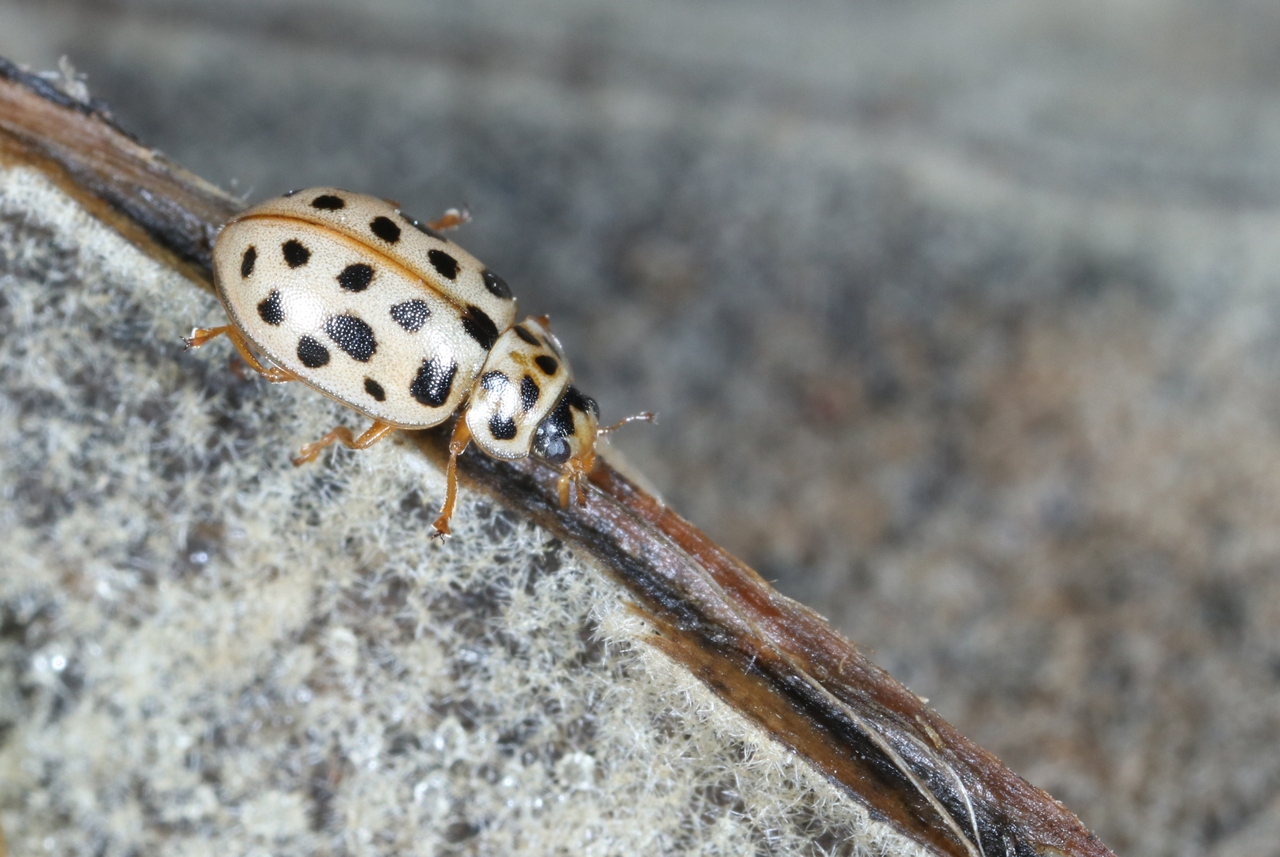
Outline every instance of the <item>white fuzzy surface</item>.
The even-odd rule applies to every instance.
[[[442,489],[441,473],[405,445],[387,441],[364,453],[328,453],[312,466],[294,469],[288,455],[339,420],[357,428],[353,415],[305,388],[236,377],[225,343],[184,354],[178,338],[193,325],[220,323],[215,299],[148,259],[30,170],[11,169],[0,174],[0,576],[0,816],[13,854],[918,854],[644,642],[646,630],[618,586],[547,533],[464,491],[452,540],[441,548],[426,538]]]

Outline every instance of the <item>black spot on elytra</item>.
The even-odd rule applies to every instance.
[[[335,195],[326,194],[317,197],[311,201],[311,207],[321,210],[326,210],[331,211],[343,209],[345,206],[345,202],[342,198]]]
[[[517,325],[514,329],[517,336],[526,343],[535,346],[540,346],[540,341],[529,331],[522,325]]]
[[[499,298],[504,299],[510,299],[512,296],[512,292],[506,281],[491,271],[486,269],[482,273],[482,277],[484,284],[490,293]]]
[[[457,260],[449,254],[443,251],[437,249],[433,249],[428,252],[428,258],[435,270],[442,276],[451,281],[455,280],[458,274],[459,268]]]
[[[536,381],[529,375],[524,375],[521,381],[520,392],[521,406],[524,411],[528,411],[535,406],[540,395],[540,388]]]
[[[282,244],[282,251],[284,259],[290,268],[295,269],[307,263],[310,257],[310,250],[301,243],[295,239],[291,239]]]
[[[552,377],[556,374],[559,365],[556,359],[548,355],[539,355],[533,359],[539,369],[547,375]]]
[[[569,385],[566,390],[564,396],[564,402],[574,409],[584,413],[590,413],[594,415],[598,418],[598,405],[594,399],[581,393],[575,386]]]
[[[247,278],[252,274],[257,256],[256,247],[250,246],[245,251],[242,257],[241,270],[242,278]]]
[[[377,382],[370,378],[365,378],[364,383],[364,389],[372,398],[379,402],[383,402],[386,397],[384,388]]]
[[[257,309],[260,318],[266,323],[273,326],[279,326],[284,319],[281,297],[281,293],[277,290],[272,290],[267,297],[258,304]]]
[[[511,383],[509,378],[501,371],[491,371],[483,375],[480,382],[482,389],[490,393],[500,393]]]
[[[376,351],[377,345],[372,328],[361,319],[353,315],[340,315],[330,317],[325,324],[325,331],[340,348],[358,362],[368,362]]]
[[[355,263],[345,267],[337,276],[337,280],[342,289],[354,292],[364,291],[371,283],[374,273],[373,268],[367,264],[361,263]]]
[[[302,336],[297,347],[297,355],[300,362],[308,368],[320,368],[329,363],[330,353],[324,345],[310,336]]]
[[[384,216],[379,216],[370,222],[369,227],[373,234],[385,241],[389,243],[395,243],[399,240],[401,233],[400,227],[395,224],[392,220]]]
[[[456,363],[450,360],[447,364],[435,357],[422,363],[416,376],[410,386],[410,392],[414,399],[425,406],[436,407],[443,406],[448,399],[457,369]]]
[[[516,436],[517,432],[517,427],[515,421],[511,416],[503,417],[498,414],[494,414],[489,421],[488,427],[491,434],[495,439],[502,440],[510,440]]]
[[[397,322],[407,332],[414,333],[421,329],[431,315],[430,308],[424,300],[414,299],[393,305],[390,309],[390,314],[393,320]]]
[[[491,349],[499,334],[497,327],[490,317],[477,307],[473,305],[468,305],[461,318],[462,324],[465,331],[469,335],[487,351]]]
[[[414,228],[426,235],[441,241],[447,242],[449,240],[433,229],[414,218],[400,211],[400,216]]]

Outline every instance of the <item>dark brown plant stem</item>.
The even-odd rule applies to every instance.
[[[546,527],[596,561],[634,594],[644,618],[656,629],[651,643],[693,672],[721,698],[803,757],[882,819],[939,855],[1050,855],[1106,855],[1111,853],[1069,811],[957,732],[911,692],[871,662],[815,613],[774,591],[757,574],[603,462],[594,470],[588,504],[561,510],[556,497],[557,470],[534,459],[503,463],[472,451],[459,461],[463,483]],[[206,288],[211,288],[210,250],[218,229],[241,206],[235,199],[171,163],[116,127],[102,104],[78,102],[48,81],[0,60],[0,160],[36,167],[125,237]],[[441,464],[447,458],[448,426],[412,435],[417,448]]]

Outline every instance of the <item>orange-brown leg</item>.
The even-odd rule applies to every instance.
[[[220,335],[224,335],[228,337],[243,360],[253,369],[273,383],[279,383],[297,380],[295,375],[280,367],[265,367],[252,352],[242,334],[232,324],[208,329],[193,328],[191,336],[184,339],[187,348],[197,348]]]
[[[454,510],[457,491],[457,459],[470,443],[471,434],[464,417],[460,416],[455,424],[449,446],[450,456],[446,471],[446,499],[439,516],[434,523],[435,532],[431,538],[445,537],[450,533],[449,522]]]
[[[577,504],[581,507],[585,507],[587,503],[586,492],[586,487],[589,475],[594,468],[596,457],[592,451],[586,459],[571,459],[562,466],[562,471],[557,483],[558,497],[561,508],[568,508],[572,490],[576,491]]]
[[[324,448],[336,442],[340,442],[348,448],[358,450],[368,448],[396,430],[396,426],[376,420],[372,426],[355,439],[349,429],[341,426],[334,429],[318,440],[302,447],[297,456],[292,459],[292,463],[297,466],[314,460]]]
[[[572,495],[576,495],[577,505],[584,508],[587,504],[586,488],[588,480],[587,472],[577,469],[564,471],[559,478],[557,484],[559,500],[561,508],[568,508]]]
[[[428,228],[437,231],[445,231],[450,230],[469,222],[471,218],[469,212],[464,209],[460,210],[451,208],[445,212],[442,217],[427,224]]]
[[[569,504],[571,485],[573,483],[575,474],[566,470],[561,473],[557,483],[559,502],[562,509],[567,508]]]

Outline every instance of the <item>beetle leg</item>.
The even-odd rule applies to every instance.
[[[470,443],[471,435],[464,415],[458,417],[454,427],[449,446],[450,456],[446,471],[446,498],[440,514],[433,525],[436,531],[431,538],[441,538],[450,534],[449,522],[454,510],[457,492],[457,459]]]
[[[571,497],[571,491],[576,493],[577,506],[584,508],[587,504],[586,489],[590,472],[594,469],[595,461],[594,451],[586,460],[580,459],[572,459],[564,464],[557,482],[558,499],[562,509],[568,508]]]
[[[427,224],[428,228],[437,231],[445,231],[453,229],[470,221],[471,217],[469,211],[464,209],[449,208],[442,217]]]
[[[562,509],[568,508],[569,503],[571,486],[575,481],[574,474],[567,470],[562,472],[557,482],[558,496],[560,505]]]
[[[292,461],[295,466],[314,460],[324,448],[336,442],[340,442],[348,448],[358,450],[367,448],[397,429],[394,425],[376,420],[373,425],[357,438],[354,438],[350,430],[343,426],[337,427],[318,440],[302,447]]]
[[[200,347],[220,335],[227,336],[243,360],[252,368],[272,383],[277,383],[298,380],[296,375],[280,367],[268,367],[263,365],[253,353],[243,335],[232,324],[208,329],[194,328],[190,337],[184,338],[187,349]]]

